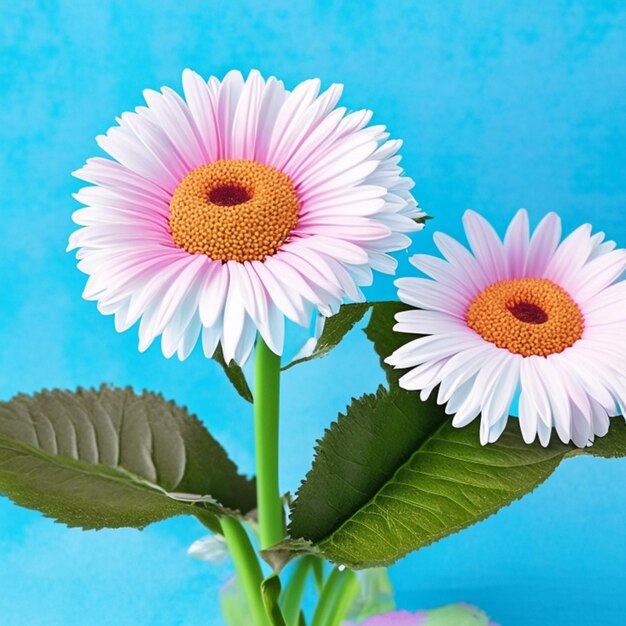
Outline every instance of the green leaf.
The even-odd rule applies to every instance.
[[[310,541],[302,539],[294,540],[288,537],[268,548],[260,551],[260,555],[272,568],[275,573],[280,574],[286,565],[298,556],[314,554],[318,552]],[[316,585],[320,586],[318,583],[319,574],[314,570]]]
[[[344,337],[363,317],[368,310],[372,306],[371,302],[347,304],[342,305],[337,313],[325,320],[324,328],[312,354],[293,361],[281,369],[286,370],[298,364],[325,356],[342,341]]]
[[[286,626],[279,604],[279,599],[281,591],[281,585],[279,577],[274,574],[264,580],[261,585],[261,592],[266,612],[272,626]]]
[[[312,542],[312,548],[330,560],[354,568],[389,565],[405,555],[485,518],[534,489],[550,475],[564,458],[580,454],[611,458],[626,456],[626,428],[622,418],[615,418],[607,435],[597,440],[591,448],[579,449],[554,440],[546,449],[538,444],[528,445],[523,442],[516,419],[512,419],[497,443],[486,446],[479,445],[479,420],[462,429],[452,428],[450,417],[432,400],[422,402],[416,393],[406,392],[396,387],[390,392],[381,386],[375,395],[366,395],[354,401],[325,434],[317,449],[313,466],[299,490],[292,510],[290,536]]]
[[[222,367],[227,377],[235,389],[242,398],[251,403],[253,402],[253,396],[241,367],[234,361],[231,361],[228,365],[225,361],[220,343],[218,346],[212,358]]]
[[[375,350],[379,357],[381,366],[386,372],[387,380],[390,385],[397,382],[401,375],[406,372],[395,370],[383,361],[401,346],[419,336],[394,332],[395,318],[396,313],[410,309],[408,305],[398,302],[386,301],[372,303],[372,314],[364,331],[369,340],[373,342]]]
[[[213,530],[220,531],[216,516],[248,513],[255,505],[254,482],[240,475],[233,463],[196,417],[154,393],[135,394],[130,388],[120,389],[103,386],[99,390],[45,391],[29,396],[21,394],[9,401],[0,403],[0,491],[19,505],[37,510],[65,524],[90,529],[125,527],[143,527],[153,522],[181,514],[194,514]]]

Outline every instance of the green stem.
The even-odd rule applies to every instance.
[[[255,431],[257,498],[261,549],[267,549],[284,538],[283,513],[278,481],[279,402],[280,356],[274,354],[259,335],[256,347],[254,377],[254,413]]]
[[[324,583],[324,562],[321,558],[317,557],[311,557],[313,561],[313,572],[315,584],[317,589],[318,593],[322,590]]]
[[[281,604],[284,618],[288,626],[298,626],[299,621],[300,607],[307,578],[315,557],[308,556],[304,556],[297,561],[295,565],[290,579],[283,593]]]
[[[354,572],[347,570],[340,571],[337,567],[331,573],[326,582],[323,588],[318,605],[313,616],[311,626],[336,626],[340,624],[357,594],[359,586],[358,580]]]
[[[245,593],[254,621],[255,626],[269,626],[261,593],[261,584],[263,580],[263,574],[256,553],[244,528],[237,520],[224,516],[221,520],[221,528],[235,566],[237,577]]]
[[[359,591],[359,583],[356,574],[351,571],[346,571],[346,576],[341,587],[338,591],[335,597],[335,605],[331,614],[328,626],[340,626],[352,605],[356,599]]]

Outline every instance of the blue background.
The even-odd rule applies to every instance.
[[[141,89],[166,84],[178,88],[183,67],[221,76],[231,67],[278,75],[291,87],[308,76],[347,84],[343,101],[349,108],[373,108],[376,119],[404,140],[404,166],[416,182],[415,196],[436,221],[416,237],[411,251],[431,251],[434,228],[460,236],[460,216],[468,206],[482,212],[502,230],[517,208],[526,206],[535,222],[549,209],[561,213],[568,230],[587,220],[623,245],[626,241],[626,7],[619,1],[563,2],[559,1],[279,2],[19,1],[0,4],[1,171],[0,190],[1,359],[0,398],[45,387],[95,385],[102,381],[158,389],[197,412],[245,471],[253,470],[251,408],[232,391],[216,367],[197,353],[184,363],[164,360],[157,346],[139,355],[135,328],[122,335],[81,296],[84,278],[64,251],[75,204],[69,195],[80,186],[69,174],[97,151],[93,138],[113,124],[114,116],[141,103]],[[399,605],[413,610],[464,599],[479,604],[504,626],[626,624],[622,596],[626,582],[624,529],[626,461],[569,460],[536,492],[480,524],[409,557],[391,570]],[[0,498],[0,621],[6,625],[220,624],[215,592],[228,573],[185,556],[186,547],[205,532],[193,519],[177,518],[140,531],[72,531]],[[383,379],[361,331],[355,331],[330,358],[290,370],[283,378],[282,486],[294,490],[310,464],[314,441],[352,396],[372,390]],[[371,298],[394,298],[391,280],[383,277],[368,294]]]

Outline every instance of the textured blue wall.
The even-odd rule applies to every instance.
[[[43,387],[89,385],[104,381],[157,389],[198,412],[246,472],[252,470],[251,408],[234,394],[214,364],[196,354],[183,364],[163,359],[156,346],[141,356],[136,350],[136,330],[117,336],[112,323],[79,297],[85,280],[64,250],[74,203],[69,195],[79,187],[69,173],[97,151],[93,137],[107,129],[115,115],[140,103],[143,87],[179,86],[183,67],[220,76],[232,67],[275,74],[292,86],[308,76],[346,83],[345,105],[372,108],[376,119],[405,141],[403,165],[416,182],[416,198],[436,220],[415,241],[412,250],[432,251],[431,232],[436,228],[460,235],[460,216],[468,206],[483,212],[502,229],[517,208],[525,206],[535,221],[547,210],[558,210],[569,229],[587,220],[626,245],[626,6],[617,0],[507,2],[496,0],[393,2],[268,2],[30,1],[0,3],[0,153],[1,399]],[[459,600],[475,601],[505,626],[620,625],[626,624],[626,611],[619,601],[626,583],[623,519],[626,511],[626,461],[570,460],[540,489],[485,522],[407,558],[392,570],[400,606],[414,609]],[[0,621],[10,626],[219,624],[215,589],[228,574],[187,558],[184,549],[204,531],[194,520],[179,518],[139,531],[85,533],[65,528],[0,499]],[[330,358],[288,372],[284,377],[282,483],[293,490],[310,465],[313,442],[353,395],[372,390],[382,378],[361,332],[357,331]],[[368,295],[373,298],[394,297],[391,280],[382,278]]]

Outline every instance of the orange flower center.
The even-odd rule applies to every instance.
[[[283,244],[297,223],[300,205],[295,189],[289,176],[270,166],[248,160],[221,160],[193,169],[180,182],[171,199],[169,223],[173,241],[176,245],[192,254],[205,254],[215,260],[242,262],[256,260],[262,261],[276,252]]]
[[[469,326],[486,340],[513,353],[525,356],[537,355],[544,356],[561,352],[572,345],[582,337],[584,326],[583,316],[578,306],[564,289],[547,279],[541,278],[519,278],[496,282],[484,289],[471,303],[466,313],[466,321]]]

